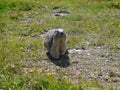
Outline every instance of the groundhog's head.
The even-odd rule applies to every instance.
[[[54,34],[54,38],[58,39],[61,38],[66,38],[66,33],[62,30],[64,29],[59,29],[55,30]]]

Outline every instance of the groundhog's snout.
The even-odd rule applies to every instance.
[[[65,34],[62,32],[60,32],[60,35],[63,36]]]

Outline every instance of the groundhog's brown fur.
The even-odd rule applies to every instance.
[[[49,30],[46,34],[45,36],[44,45],[45,47],[53,58],[59,59],[60,57],[61,56],[65,54],[66,50],[67,43],[66,42],[66,33],[62,30],[64,29],[51,29],[53,30]]]

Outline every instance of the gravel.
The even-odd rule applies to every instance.
[[[24,72],[28,73],[30,69],[35,68],[37,69],[48,70],[53,74],[58,76],[59,78],[62,74],[62,76],[66,76],[68,80],[70,80],[72,84],[79,84],[79,80],[80,76],[83,80],[96,80],[100,82],[102,86],[112,86],[116,88],[118,88],[120,84],[120,65],[119,67],[120,61],[120,51],[119,49],[117,53],[114,53],[112,50],[111,51],[107,45],[105,46],[91,46],[83,50],[84,49],[78,49],[72,48],[74,49],[68,49],[68,57],[66,58],[61,58],[61,60],[59,61],[53,61],[48,59],[44,60],[31,60],[26,58],[24,61],[24,62],[28,64],[28,65],[29,66],[24,68]],[[66,63],[68,64],[65,64]]]

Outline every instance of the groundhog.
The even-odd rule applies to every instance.
[[[66,40],[66,33],[62,30],[64,29],[54,29],[50,30],[46,33],[44,43],[45,48],[49,51],[48,52],[53,58],[58,59],[63,55],[65,54],[67,45]]]

